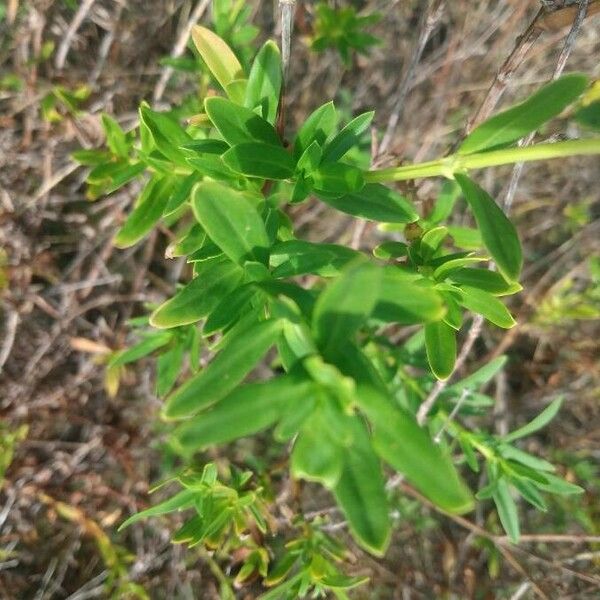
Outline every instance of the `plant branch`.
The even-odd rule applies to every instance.
[[[450,178],[456,172],[473,169],[478,169],[511,164],[519,162],[529,162],[574,156],[593,155],[600,155],[600,139],[581,139],[550,143],[543,143],[527,147],[514,147],[467,155],[454,154],[446,158],[410,165],[367,171],[365,177],[368,182],[380,182],[403,181],[435,176],[444,176]]]

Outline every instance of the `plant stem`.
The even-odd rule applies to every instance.
[[[366,182],[402,181],[426,177],[441,176],[452,178],[454,173],[471,169],[477,169],[516,163],[521,162],[528,162],[575,156],[600,154],[600,139],[582,139],[551,143],[544,143],[526,147],[514,147],[466,155],[455,154],[442,159],[411,165],[369,171],[365,173]]]

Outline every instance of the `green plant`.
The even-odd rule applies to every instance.
[[[15,450],[19,443],[26,438],[28,430],[27,426],[23,425],[11,430],[6,423],[0,421],[0,489],[3,485],[6,472],[13,460]]]
[[[359,16],[355,8],[351,6],[337,9],[331,7],[325,2],[320,2],[316,5],[315,14],[314,33],[311,46],[314,51],[321,52],[330,48],[338,51],[345,65],[350,67],[353,52],[367,54],[370,48],[381,43],[378,38],[364,31],[365,28],[380,21],[382,17],[378,12],[364,16]]]
[[[515,227],[488,193],[469,176],[470,170],[518,162],[600,153],[600,140],[591,138],[521,147],[516,142],[560,113],[579,98],[589,83],[584,75],[571,74],[549,84],[522,103],[478,126],[451,156],[426,163],[366,171],[346,158],[371,126],[373,112],[362,113],[340,128],[333,102],[322,104],[299,128],[290,147],[284,144],[280,122],[282,71],[278,46],[267,41],[247,72],[225,42],[199,26],[192,35],[207,68],[226,94],[206,97],[203,112],[185,129],[172,114],[155,112],[146,104],[141,105],[139,131],[126,134],[109,118],[104,119],[108,150],[78,152],[75,157],[89,166],[92,195],[109,192],[144,173],[145,187],[115,239],[120,248],[140,242],[160,220],[175,232],[168,256],[185,256],[193,271],[193,279],[151,314],[149,323],[159,331],[144,334],[141,343],[111,358],[112,369],[152,352],[160,352],[159,391],[166,396],[162,417],[173,424],[169,444],[187,462],[201,451],[271,429],[282,453],[292,444],[289,466],[293,478],[319,483],[332,493],[358,545],[381,556],[389,544],[392,526],[383,465],[401,475],[430,501],[451,515],[471,511],[475,500],[461,473],[463,462],[476,472],[484,462],[488,481],[477,497],[494,499],[504,529],[516,543],[519,537],[518,516],[511,489],[543,511],[542,493],[569,494],[582,491],[553,474],[554,466],[519,449],[513,442],[547,424],[561,405],[557,400],[529,424],[502,438],[477,429],[465,417],[482,414],[493,401],[479,390],[503,367],[504,357],[488,364],[467,378],[446,387],[421,428],[414,414],[438,380],[447,379],[454,371],[458,335],[468,311],[480,314],[498,327],[511,328],[515,321],[500,298],[518,292],[523,255]],[[228,544],[227,532],[253,521],[260,530],[259,491],[245,491],[246,475],[223,488],[211,466],[200,474],[177,477],[184,489],[165,503],[131,519],[187,508],[197,511],[177,539],[193,543]],[[373,250],[373,256],[341,245],[298,240],[284,207],[311,197],[354,217],[384,223],[388,231],[406,230],[405,241],[390,239]],[[357,581],[340,576],[340,586],[329,585],[338,577],[325,541],[310,547],[320,523],[305,523],[305,536],[281,559],[290,566],[288,580],[266,597],[285,597],[291,588],[300,596],[313,587],[318,595],[331,588],[340,599]],[[385,183],[436,176],[448,179],[431,213],[420,217],[410,200]],[[444,224],[462,196],[477,223],[474,230]],[[416,324],[420,331],[399,348],[391,339],[391,328]],[[243,383],[259,364],[266,361],[273,377]],[[183,354],[189,351],[191,377],[170,393],[183,367]],[[266,565],[260,544],[253,548],[260,556],[251,568],[264,577]],[[207,366],[198,370],[199,346],[212,357]],[[281,582],[271,571],[265,583]],[[492,260],[498,270],[479,268]]]

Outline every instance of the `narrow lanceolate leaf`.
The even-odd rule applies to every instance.
[[[356,393],[356,398],[361,410],[366,414],[373,427],[373,447],[379,456],[407,478],[416,488],[440,508],[452,513],[463,513],[473,509],[473,498],[469,490],[460,478],[451,460],[431,439],[426,429],[419,427],[413,415],[393,403],[391,399],[370,385],[358,385]]]
[[[351,148],[359,143],[362,135],[369,127],[375,113],[371,111],[358,116],[348,123],[324,148],[323,162],[335,162],[342,158]]]
[[[211,121],[220,133],[225,141],[232,146],[246,142],[257,141],[276,146],[281,144],[279,137],[271,124],[251,110],[220,97],[210,97],[205,100],[205,109]]]
[[[466,268],[460,268],[450,274],[450,279],[456,283],[461,285],[465,285],[482,290],[497,296],[501,296],[513,294],[522,290],[522,286],[516,282],[508,283],[500,273],[486,269]]]
[[[266,179],[281,180],[289,178],[293,175],[294,165],[291,155],[280,146],[275,146],[257,142],[248,142],[234,146],[224,154],[222,158],[226,165],[234,171],[247,176]]]
[[[528,424],[510,433],[503,438],[505,442],[511,442],[517,439],[528,436],[542,428],[552,421],[560,409],[562,404],[562,398],[558,398],[553,402]]]
[[[325,192],[325,197],[332,195],[337,196],[357,192],[363,188],[364,184],[364,179],[362,171],[355,167],[341,163],[324,164],[310,174],[309,179],[313,184],[316,193]]]
[[[126,248],[135,244],[148,234],[161,217],[168,201],[173,181],[168,177],[159,178],[155,176],[147,183],[134,208],[123,225],[117,233],[114,242],[117,247]]]
[[[391,532],[391,525],[389,517],[389,507],[385,491],[380,461],[373,451],[367,430],[361,422],[357,422],[353,432],[353,445],[345,454],[341,473],[333,492],[337,502],[349,523],[350,530],[358,543],[370,552],[380,556],[384,554],[388,546]]]
[[[455,174],[455,178],[459,184],[470,207],[480,230],[484,244],[504,276],[511,281],[516,281],[520,275],[523,259],[521,245],[515,227],[489,194],[464,174]]]
[[[244,103],[246,107],[252,109],[259,107],[263,118],[273,124],[276,117],[282,83],[282,69],[280,52],[276,44],[272,41],[267,41],[256,56],[249,76]]]
[[[186,452],[193,452],[211,445],[227,443],[239,438],[255,434],[269,427],[279,419],[291,404],[307,402],[314,393],[314,384],[310,381],[303,381],[295,377],[287,375],[265,382],[249,384],[236,389],[206,412],[185,422],[175,430],[174,437],[178,445]]]
[[[385,322],[393,322],[403,324],[425,323],[442,319],[446,311],[443,300],[439,293],[432,289],[419,286],[414,283],[395,267],[390,267],[383,268],[383,275],[376,306],[373,312],[373,317]]]
[[[516,323],[513,317],[503,303],[491,294],[476,288],[463,285],[461,289],[462,293],[460,303],[469,310],[483,316],[492,323],[500,327],[508,329],[513,327]]]
[[[396,192],[383,185],[375,183],[366,185],[358,192],[348,194],[338,198],[322,197],[323,202],[342,212],[361,218],[379,222],[396,223],[410,223],[415,221],[419,218],[417,213],[408,200]]]
[[[453,328],[441,321],[426,324],[425,329],[426,351],[429,364],[435,376],[439,379],[446,379],[452,374],[456,358],[456,334]]]
[[[251,303],[258,295],[256,288],[251,284],[246,284],[232,291],[222,298],[208,317],[202,331],[204,336],[211,335],[222,329],[226,329],[239,320],[242,315],[246,313]]]
[[[503,527],[513,543],[519,543],[520,532],[518,512],[516,504],[511,495],[509,487],[505,479],[498,479],[493,496],[494,502],[497,508],[499,517]]]
[[[170,332],[154,332],[145,338],[131,347],[117,353],[113,357],[109,362],[107,366],[110,368],[119,366],[134,362],[150,354],[156,350],[165,346],[171,342],[173,338]]]
[[[180,326],[196,322],[209,314],[225,296],[229,294],[240,282],[243,276],[242,269],[227,259],[223,258],[208,261],[199,268],[199,272],[195,278],[169,300],[156,309],[150,318],[150,322],[154,327],[163,328],[168,328]]]
[[[237,337],[231,339],[227,345],[221,350],[207,367],[176,390],[167,400],[164,413],[167,418],[180,418],[192,415],[200,410],[218,402],[238,386],[246,376],[259,362],[276,340],[281,330],[281,323],[274,320],[269,320],[252,324],[238,333]]]
[[[112,153],[121,158],[127,158],[129,153],[129,146],[126,135],[116,120],[107,114],[102,114],[101,119],[103,128],[106,135],[106,142]]]
[[[207,28],[200,26],[194,26],[192,30],[192,39],[202,58],[215,78],[224,89],[234,80],[243,77],[243,70],[238,60],[233,52],[223,39]]]
[[[306,120],[298,132],[294,145],[294,158],[299,159],[308,147],[315,141],[321,148],[333,132],[337,121],[336,111],[333,102],[328,102],[313,112]]]
[[[503,368],[507,361],[507,357],[503,355],[492,360],[470,375],[454,384],[446,388],[446,392],[450,392],[453,394],[460,393],[464,390],[475,391],[488,382]]]
[[[269,240],[264,223],[250,198],[245,194],[231,189],[219,183],[206,181],[197,185],[192,194],[192,207],[195,216],[213,242],[234,262],[241,264],[247,261],[255,261],[265,264],[268,259]]]
[[[140,120],[149,132],[159,152],[174,163],[182,165],[186,165],[185,156],[180,147],[192,141],[192,139],[174,118],[167,114],[151,110],[145,103],[140,108]]]
[[[361,255],[357,252],[348,247],[339,245],[314,243],[303,240],[290,240],[277,243],[272,247],[270,255],[270,263],[273,268],[273,276],[277,278],[290,277],[311,273],[326,277],[330,277],[338,275],[341,269],[353,260]]]
[[[317,341],[325,351],[334,349],[352,336],[370,315],[377,301],[382,274],[382,269],[371,263],[359,259],[345,268],[340,277],[329,284],[319,297],[315,306],[313,320],[315,333]]]
[[[546,85],[522,103],[500,113],[481,124],[467,137],[459,149],[459,154],[468,154],[484,151],[498,146],[512,143],[535,131],[546,122],[558,115],[581,95],[587,86],[587,77],[580,74],[568,74]]]
[[[161,503],[141,512],[135,514],[120,525],[119,531],[145,518],[162,515],[177,511],[184,510],[193,506],[194,501],[199,493],[195,490],[186,490],[181,491],[174,496]]]

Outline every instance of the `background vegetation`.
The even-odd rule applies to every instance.
[[[266,37],[278,31],[276,2],[219,3],[212,13],[208,2],[111,2],[102,0],[21,2],[0,2],[0,282],[2,292],[0,474],[4,476],[0,508],[0,598],[169,597],[222,598],[246,556],[208,553],[170,544],[174,523],[157,521],[116,533],[125,518],[149,505],[148,489],[170,469],[174,458],[162,446],[153,360],[104,368],[112,355],[138,340],[130,319],[146,314],[145,306],[162,302],[187,275],[183,261],[164,257],[171,240],[166,230],[153,232],[143,245],[117,252],[112,241],[139,190],[137,182],[99,199],[101,188],[85,187],[86,170],[71,159],[72,151],[104,144],[103,112],[111,115],[127,130],[136,124],[138,103],[145,99],[156,109],[196,106],[207,79],[186,44],[186,26],[195,21],[213,25],[248,60]],[[443,517],[420,499],[400,494],[394,500],[398,522],[387,557],[375,560],[354,546],[325,492],[284,485],[281,465],[273,464],[267,441],[248,440],[208,457],[218,464],[253,468],[283,507],[289,502],[325,519],[325,529],[349,547],[343,571],[372,579],[352,593],[357,598],[524,598],[595,598],[598,593],[598,520],[599,362],[597,349],[600,288],[598,158],[575,158],[524,167],[512,208],[525,248],[524,292],[510,300],[519,325],[512,330],[483,329],[461,374],[469,374],[491,356],[507,353],[509,362],[486,392],[496,399],[488,427],[501,434],[528,421],[560,394],[565,400],[559,419],[527,441],[526,450],[564,466],[561,476],[586,488],[586,495],[552,500],[545,515],[520,505],[524,538],[519,548],[508,546],[489,502],[464,522]],[[327,10],[304,2],[296,16],[287,119],[293,125],[331,97],[346,118],[376,107],[376,130],[385,132],[391,115],[398,117],[383,158],[425,160],[436,157],[458,140],[466,121],[474,115],[497,71],[539,9],[538,2],[444,2],[421,2],[337,2],[340,7],[356,6],[362,19],[348,12],[341,35]],[[503,106],[522,98],[550,78],[559,57],[573,14],[564,27],[543,25],[501,99]],[[307,240],[375,245],[381,233],[373,226],[361,230],[317,202],[294,207],[290,216]],[[580,27],[567,67],[600,77],[598,18],[591,17]],[[483,175],[486,189],[503,198],[512,169],[498,168]],[[438,191],[433,181],[405,189],[424,210]],[[250,580],[233,592],[242,598],[259,597],[258,587]],[[422,31],[429,32],[417,67],[410,70]],[[456,214],[456,227],[470,224],[463,206]]]

